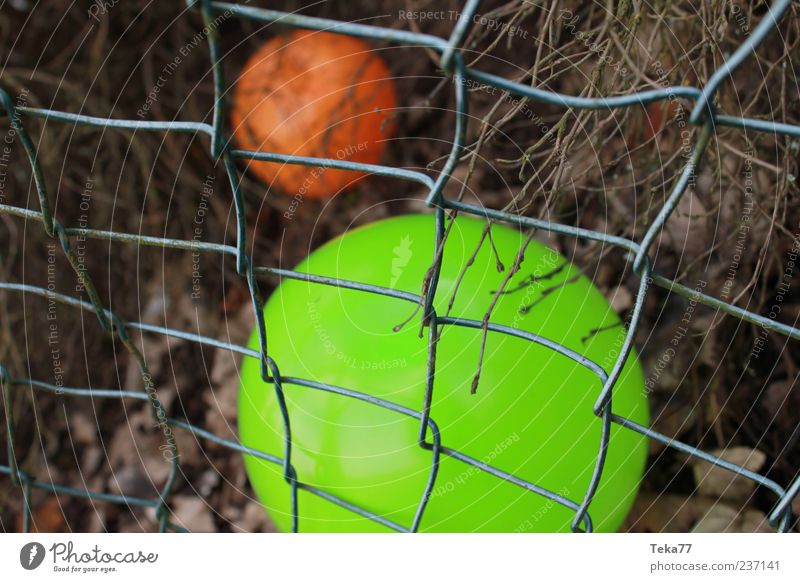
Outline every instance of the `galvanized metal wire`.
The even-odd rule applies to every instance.
[[[791,502],[800,492],[800,476],[785,487],[757,473],[611,412],[613,390],[632,348],[650,286],[655,285],[743,320],[794,339],[800,338],[800,329],[730,304],[654,273],[648,252],[691,182],[717,126],[800,137],[800,126],[727,115],[716,110],[713,101],[717,90],[775,28],[790,5],[790,0],[775,0],[747,40],[732,54],[703,87],[677,86],[609,97],[588,98],[565,95],[519,83],[465,66],[459,48],[481,2],[467,0],[449,39],[424,34],[294,14],[233,3],[204,0],[188,0],[188,6],[199,11],[207,29],[215,98],[213,123],[98,118],[68,112],[15,105],[9,94],[0,88],[0,109],[26,151],[38,196],[39,210],[0,204],[0,213],[41,224],[48,236],[56,239],[84,288],[87,298],[73,297],[26,284],[0,280],[0,290],[42,297],[95,314],[103,331],[121,341],[141,370],[143,390],[127,391],[61,387],[35,379],[15,377],[0,363],[9,464],[0,465],[0,473],[20,490],[24,531],[29,531],[31,519],[30,494],[35,489],[123,505],[155,508],[160,531],[183,529],[170,521],[169,503],[179,469],[178,446],[171,430],[162,431],[172,458],[170,474],[156,498],[141,498],[82,489],[34,479],[18,466],[15,451],[16,422],[11,399],[15,389],[26,388],[78,398],[129,399],[149,402],[155,422],[189,432],[200,438],[281,466],[291,491],[293,531],[302,531],[302,508],[298,507],[298,491],[302,489],[397,531],[418,531],[434,485],[441,455],[451,457],[573,510],[572,531],[592,531],[591,503],[603,473],[612,423],[747,479],[775,494],[768,520],[779,531],[787,531],[792,523]],[[570,499],[448,447],[430,413],[435,373],[437,340],[444,325],[484,329],[482,321],[439,316],[433,306],[438,281],[447,210],[581,239],[596,241],[625,250],[640,281],[622,348],[609,374],[600,365],[545,337],[489,322],[487,332],[512,336],[543,345],[594,372],[601,387],[593,411],[603,421],[596,463],[589,486],[581,498]],[[454,79],[455,125],[451,151],[438,175],[400,168],[330,159],[233,149],[223,130],[225,88],[217,28],[211,24],[221,14],[262,22],[332,32],[432,50],[440,54],[440,66]],[[689,121],[700,128],[693,149],[661,210],[639,242],[628,238],[491,209],[446,197],[443,191],[461,157],[467,122],[468,102],[465,79],[476,81],[522,97],[567,109],[608,109],[632,107],[679,97],[695,102]],[[348,281],[253,264],[246,250],[246,221],[235,159],[265,161],[350,170],[416,182],[428,190],[426,202],[436,215],[436,247],[432,250],[433,274],[425,292],[419,295],[355,281]],[[22,121],[27,118],[40,118],[53,122],[135,132],[173,132],[208,135],[211,155],[224,164],[235,206],[237,234],[236,246],[66,226],[54,217],[36,151]],[[281,375],[279,365],[269,354],[258,279],[267,275],[378,294],[421,305],[422,323],[429,328],[427,389],[418,411],[352,389]],[[418,446],[430,452],[430,474],[412,523],[399,524],[304,482],[292,465],[291,417],[285,405],[284,387],[289,384],[360,400],[420,421]],[[237,271],[247,282],[260,340],[259,351],[181,330],[122,320],[104,306],[89,273],[81,266],[71,241],[80,236],[122,243],[225,255],[235,261]],[[167,417],[142,353],[130,337],[131,330],[177,338],[259,359],[262,378],[274,387],[284,424],[284,452],[281,457],[258,451],[180,419]]]

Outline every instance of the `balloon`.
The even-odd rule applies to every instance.
[[[546,345],[492,331],[487,334],[476,393],[471,393],[482,349],[481,321],[495,299],[489,322],[537,334],[588,358],[609,372],[620,351],[627,329],[592,282],[562,256],[534,239],[528,244],[519,270],[497,295],[527,236],[513,229],[495,224],[484,238],[485,221],[459,215],[447,236],[434,304],[440,323],[445,317],[477,321],[477,328],[442,324],[436,350],[431,417],[440,431],[441,445],[580,504],[588,488],[600,447],[601,421],[592,410],[603,385],[597,373]],[[408,529],[412,523],[431,471],[432,451],[419,445],[420,419],[358,399],[293,383],[294,377],[353,390],[421,412],[426,392],[429,328],[421,328],[416,302],[301,280],[284,279],[264,308],[269,354],[279,369],[291,424],[292,462],[298,480]],[[442,452],[439,469],[418,531],[457,532],[569,531],[576,511]],[[419,294],[434,254],[434,216],[419,214],[386,219],[350,231],[313,252],[295,270]],[[595,531],[618,531],[634,499],[646,460],[646,437],[612,423],[605,469],[589,511]],[[261,381],[259,360],[250,357],[243,363],[239,407],[239,427],[242,444],[282,458],[284,453],[284,427],[273,384]],[[313,532],[391,532],[387,526],[354,513],[308,491],[298,491],[299,530]],[[281,466],[246,454],[246,469],[253,488],[280,531],[291,529],[291,495]],[[613,391],[612,411],[644,425],[648,423],[648,406],[642,371],[632,353]],[[255,331],[249,345],[259,349]],[[430,428],[425,441],[433,442]]]
[[[319,31],[294,31],[271,38],[249,58],[236,84],[232,99],[231,120],[236,142],[245,149],[303,156],[322,157],[345,161],[378,164],[395,129],[393,116],[397,100],[394,82],[388,67],[375,50],[359,38]],[[253,161],[247,167],[267,185],[274,185],[285,194],[305,198],[325,198],[355,186],[363,173],[320,167]]]

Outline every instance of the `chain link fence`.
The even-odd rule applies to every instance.
[[[15,377],[0,363],[9,464],[0,465],[0,474],[19,490],[24,531],[29,531],[31,519],[30,496],[33,489],[123,505],[154,508],[160,531],[183,529],[170,520],[169,502],[180,470],[178,448],[173,430],[184,430],[236,452],[251,455],[279,465],[291,489],[293,531],[302,531],[302,510],[296,502],[300,488],[397,531],[417,531],[436,480],[439,460],[444,454],[573,510],[572,531],[592,531],[591,503],[603,473],[612,423],[747,479],[773,493],[775,502],[767,518],[777,531],[787,531],[792,525],[791,503],[800,491],[800,477],[785,485],[611,412],[614,387],[631,350],[649,289],[655,285],[732,316],[793,339],[800,339],[800,330],[727,303],[655,273],[647,253],[689,186],[717,125],[800,138],[800,127],[759,119],[725,115],[714,107],[715,92],[776,28],[792,0],[775,0],[752,33],[702,87],[676,86],[605,98],[572,97],[522,84],[465,66],[459,50],[479,6],[479,0],[467,0],[449,38],[282,12],[234,3],[188,0],[189,7],[201,13],[209,46],[215,100],[213,123],[98,118],[61,111],[15,105],[11,96],[0,88],[0,111],[26,151],[38,195],[39,210],[0,204],[0,213],[42,225],[48,236],[57,241],[86,293],[84,299],[25,284],[0,280],[0,290],[40,297],[95,314],[104,333],[119,340],[138,364],[144,389],[136,392],[59,386],[31,378]],[[439,317],[433,307],[448,213],[466,213],[486,219],[602,243],[625,250],[640,281],[622,347],[610,373],[571,350],[530,333],[490,323],[487,332],[512,336],[545,345],[595,372],[603,386],[593,408],[603,425],[592,479],[582,498],[570,499],[449,448],[430,413],[435,363],[435,343],[444,325],[483,329],[483,321]],[[233,149],[223,131],[225,89],[216,19],[222,15],[336,33],[432,50],[440,55],[440,67],[454,80],[455,122],[452,150],[438,175],[400,168],[338,160]],[[479,82],[521,97],[567,109],[607,109],[632,107],[681,97],[694,102],[689,122],[700,128],[690,153],[662,208],[640,241],[482,207],[444,196],[444,189],[460,160],[465,137],[468,110],[467,81]],[[418,296],[356,281],[340,280],[254,264],[247,252],[246,221],[236,159],[351,170],[419,183],[427,189],[426,204],[436,215],[436,240],[430,277]],[[236,211],[236,246],[65,226],[53,214],[34,144],[25,129],[25,118],[133,132],[176,132],[208,135],[212,157],[224,164]],[[351,389],[281,376],[279,364],[269,356],[259,279],[268,275],[378,294],[420,305],[422,321],[429,329],[427,391],[420,410],[412,410]],[[288,383],[358,399],[419,420],[419,446],[430,452],[431,468],[412,523],[398,524],[303,482],[292,466],[291,418],[282,393]],[[148,401],[172,461],[169,475],[157,498],[142,498],[81,489],[35,479],[19,467],[15,456],[17,419],[13,415],[12,393],[21,387],[80,398]],[[121,319],[105,306],[72,244],[77,237],[229,256],[248,285],[260,340],[259,351],[189,332]],[[285,454],[280,458],[245,446],[180,419],[167,416],[142,353],[130,337],[133,331],[172,337],[260,359],[262,378],[273,386],[284,418]]]

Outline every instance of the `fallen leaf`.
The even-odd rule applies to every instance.
[[[78,411],[70,414],[70,436],[75,443],[86,444],[94,444],[97,439],[97,427],[96,420],[89,419],[83,412]]]
[[[235,530],[250,532],[276,532],[277,530],[275,526],[268,517],[263,507],[259,503],[252,502],[246,504],[236,519],[231,520]]]
[[[30,520],[30,531],[33,533],[59,533],[64,531],[66,523],[63,510],[63,506],[66,502],[66,498],[62,498],[54,495],[48,495],[44,501],[32,512]],[[21,511],[17,516],[16,523],[18,533],[23,531],[23,522]]]
[[[715,503],[700,520],[691,531],[695,533],[758,533],[773,532],[772,528],[769,524],[765,515],[759,511],[750,509],[742,511],[721,503]]]
[[[234,432],[238,413],[238,394],[240,382],[240,368],[242,360],[242,355],[225,350],[217,350],[214,354],[210,377],[210,387],[203,392],[203,398],[207,406],[206,421],[206,428],[221,437],[236,437]],[[226,340],[238,345],[245,345],[255,325],[255,319],[252,307],[248,304],[243,304],[239,312],[225,321]]]
[[[620,285],[611,292],[610,302],[612,307],[617,313],[621,313],[627,310],[633,306],[633,294],[624,286]]]
[[[698,459],[692,459],[695,480],[697,487],[697,493],[714,498],[738,501],[747,501],[751,496],[756,484],[748,478],[739,475],[725,469]],[[751,471],[756,472],[762,468],[767,457],[763,452],[745,447],[732,447],[727,449],[711,452],[717,457],[743,467]]]
[[[795,381],[779,380],[770,384],[767,388],[762,401],[763,405],[773,418],[783,413],[785,414],[792,408],[800,403],[800,390],[796,389],[797,384]]]
[[[715,504],[714,500],[695,496],[687,497],[673,494],[659,495],[645,493],[638,496],[622,530],[640,533],[685,533]]]
[[[696,425],[699,415],[699,407],[691,405],[679,395],[672,395],[652,394],[650,398],[651,406],[651,425],[654,430],[671,438],[679,438]],[[654,439],[649,439],[648,446],[649,455],[655,455],[668,446]]]
[[[193,532],[215,532],[216,529],[211,511],[206,501],[198,497],[178,496],[173,498],[170,504],[172,511],[172,521],[177,525],[185,528]]]

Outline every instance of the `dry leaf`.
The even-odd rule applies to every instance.
[[[206,501],[198,497],[177,496],[173,498],[170,504],[173,515],[171,521],[177,525],[185,528],[193,532],[215,532],[216,529],[211,511]]]
[[[615,312],[621,313],[632,307],[633,303],[633,294],[624,286],[621,285],[612,290],[610,299],[611,305]]]
[[[698,459],[693,459],[692,462],[697,490],[699,494],[711,497],[739,501],[747,501],[755,488],[755,482],[745,477],[736,474],[725,469]],[[762,468],[767,457],[763,452],[745,447],[733,447],[727,449],[714,451],[712,454],[725,460],[755,472]]]
[[[679,201],[674,212],[666,222],[661,235],[656,243],[656,249],[664,246],[692,258],[699,256],[708,248],[708,242],[709,230],[706,217],[708,211],[701,201],[701,197],[694,189],[688,189]],[[698,189],[700,178],[698,177]]]
[[[30,531],[34,533],[58,533],[63,532],[66,524],[63,511],[63,507],[67,499],[52,495],[48,495],[40,506],[39,506],[31,513],[30,527]],[[22,513],[20,512],[17,516],[16,523],[18,533],[23,531]]]
[[[643,533],[683,533],[689,531],[694,524],[715,504],[714,500],[698,497],[686,497],[672,494],[664,495],[656,495],[644,493],[638,496],[622,530]]]
[[[746,510],[742,511],[721,503],[715,503],[700,520],[692,530],[693,533],[761,533],[773,531],[764,514],[756,510]]]
[[[70,424],[70,436],[73,442],[83,444],[94,444],[97,439],[97,420],[88,418],[83,412],[77,411],[70,414],[69,418]]]
[[[210,377],[210,388],[203,393],[203,399],[207,406],[206,421],[206,427],[218,436],[227,437],[235,436],[231,431],[235,429],[238,412],[238,394],[240,382],[240,370],[242,359],[241,355],[225,350],[217,350],[214,354]],[[243,304],[235,316],[228,318],[225,323],[226,339],[232,343],[245,346],[255,324],[255,320],[252,306],[248,304]]]
[[[695,426],[699,417],[699,410],[697,406],[692,406],[680,396],[671,395],[667,396],[655,394],[650,397],[652,414],[651,426],[654,430],[671,438],[679,438],[689,430]],[[654,455],[666,448],[666,445],[654,439],[649,439],[648,445],[649,455]]]
[[[781,414],[787,414],[789,409],[800,403],[800,390],[796,389],[797,381],[778,380],[770,384],[767,388],[762,401],[764,406],[771,416],[775,417]]]
[[[246,504],[236,518],[232,519],[231,523],[235,531],[254,532],[273,532],[277,531],[274,525],[269,519],[263,507],[259,503],[252,502]]]

